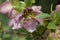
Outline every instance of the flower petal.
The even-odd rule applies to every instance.
[[[4,2],[0,7],[0,11],[3,13],[7,13],[11,11],[13,9],[12,5],[8,2]]]
[[[43,25],[43,19],[37,19],[37,21],[41,24],[39,25]]]
[[[14,23],[14,27],[13,25],[12,29],[17,29],[17,25],[18,27],[17,23]]]
[[[30,20],[26,21],[28,20],[24,21],[23,26],[26,30],[30,32],[34,32],[36,29],[37,22],[36,21],[32,19],[33,20]]]
[[[21,24],[19,23],[19,19],[21,15],[17,15],[15,18],[11,19],[10,18],[9,25],[10,27],[13,26],[12,29],[17,29],[22,28]]]
[[[39,13],[43,13],[39,10],[41,10],[41,6],[32,6],[32,8],[34,15],[38,15]]]
[[[9,21],[8,27],[9,25],[10,27],[14,25],[15,21],[16,20],[12,19]]]
[[[22,17],[23,14],[21,13],[22,14],[18,14],[15,18],[16,21],[19,21]]]
[[[41,10],[41,6],[32,6],[33,11],[40,11]]]

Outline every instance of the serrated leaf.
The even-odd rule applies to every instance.
[[[14,6],[13,4],[14,9],[18,11],[19,12],[21,12],[25,9],[26,5],[23,1],[17,1],[19,2],[15,2]]]
[[[33,3],[35,3],[35,0],[26,0],[23,2],[25,2],[27,6],[32,6]]]
[[[47,27],[49,29],[57,29],[57,27],[54,22],[50,22]]]
[[[38,15],[37,14],[36,18],[45,18],[50,17],[50,15],[46,13],[42,13]]]

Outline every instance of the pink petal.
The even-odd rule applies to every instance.
[[[23,14],[21,13],[19,14],[15,17],[16,22],[17,21],[19,21],[22,17]]]
[[[39,25],[43,25],[43,19],[37,19],[37,21],[41,24]]]
[[[56,33],[55,32],[51,32],[50,35],[50,37],[54,39],[55,37],[56,39]]]
[[[26,21],[28,20],[24,21],[23,26],[26,30],[30,32],[34,32],[36,29],[37,22],[36,21],[32,19],[33,20],[30,20]]]
[[[14,23],[14,27],[13,25],[12,29],[17,29],[17,25],[18,27],[17,23]]]
[[[17,29],[22,28],[21,24],[19,22],[19,17],[22,15],[18,15],[16,18],[10,19],[9,24],[10,27],[13,26],[12,29]]]
[[[12,29],[17,29],[22,28],[21,24],[15,21],[17,20],[13,19],[11,21],[10,19],[9,26],[10,28],[12,25]]]
[[[41,6],[32,6],[33,11],[40,11],[41,10]]]
[[[19,22],[18,25],[17,29],[22,28],[22,26]]]
[[[12,6],[9,2],[4,2],[0,7],[0,11],[3,13],[7,13],[11,11],[13,7]]]
[[[15,19],[10,19],[9,24],[8,24],[10,27],[14,25],[15,21]]]
[[[41,11],[41,6],[32,6],[32,8],[34,15],[39,15],[37,14],[41,13],[40,9]]]
[[[14,23],[14,27],[13,25],[12,29],[17,29],[22,28],[22,27],[20,23]]]

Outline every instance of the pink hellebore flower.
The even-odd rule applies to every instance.
[[[18,15],[15,15],[15,12],[13,9],[12,5],[8,2],[4,2],[0,7],[0,12],[5,13],[3,14],[7,14],[8,17],[11,18],[9,22],[9,26],[13,28],[11,29],[18,29],[23,27],[24,28],[28,31],[30,32],[34,32],[36,29],[37,24],[39,22],[36,22],[39,21],[40,24],[43,24],[43,19],[37,19],[37,21],[34,19],[33,20],[33,16],[32,18],[28,20],[28,19],[25,19],[25,14],[26,13],[17,13],[19,14],[16,13]],[[39,6],[32,6],[31,9],[32,9],[31,12],[33,12],[34,16],[36,16],[41,13],[40,9],[41,11],[41,7]],[[23,24],[22,24],[18,21],[21,21],[24,17],[25,20],[23,20]],[[27,12],[31,10],[29,9],[28,9]],[[28,16],[29,15],[26,16],[27,18]],[[23,16],[23,17],[22,18],[22,16]]]
[[[60,4],[56,6],[55,12],[58,12],[60,9]]]
[[[8,13],[13,9],[13,8],[11,4],[9,2],[5,2],[1,5],[0,6],[0,12],[5,13],[3,14]]]
[[[43,19],[35,19],[34,17],[34,20],[32,16],[32,19],[27,20],[25,19],[22,25],[24,29],[25,29],[30,32],[34,32],[36,30],[37,24],[37,20],[42,26],[43,22]],[[28,6],[28,11],[32,11],[33,13],[34,16],[36,16],[40,14],[41,13],[43,13],[39,10],[41,10],[41,7],[39,6],[32,6],[30,9]],[[31,9],[32,7],[32,10]]]

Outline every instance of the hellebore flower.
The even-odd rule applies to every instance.
[[[19,29],[19,28],[23,28],[26,29],[27,31],[29,31],[29,32],[34,32],[36,30],[37,24],[39,22],[40,24],[43,24],[43,19],[36,19],[35,16],[39,15],[40,13],[42,13],[40,10],[41,10],[41,6],[32,6],[32,7],[27,7],[23,11],[24,12],[20,13],[13,9],[12,5],[10,4],[10,2],[5,2],[0,6],[0,12],[1,12],[5,14],[9,17],[10,20],[9,20],[9,23],[8,24],[10,27],[12,27],[12,29]],[[21,21],[23,21],[22,24]],[[38,21],[38,22],[37,21]]]
[[[9,3],[11,2],[4,2],[4,3],[0,5],[0,12],[5,13],[3,14],[7,13],[11,12],[11,11],[13,8],[11,4]]]
[[[58,5],[56,5],[55,12],[58,12],[60,9],[60,4]]]
[[[38,14],[40,14],[40,9],[42,9],[39,7],[39,8],[36,5],[35,8],[33,7],[31,8],[31,7],[27,7],[26,10],[24,10],[25,12],[23,12],[15,16],[15,18],[13,18],[10,20],[10,22],[9,22],[9,26],[12,26],[13,25],[12,29],[19,29],[19,28],[23,28],[26,29],[27,31],[29,31],[29,32],[34,32],[36,30],[37,24],[39,22],[40,24],[43,24],[43,19],[36,19],[34,18],[35,16],[37,16]],[[23,23],[20,23],[21,20],[23,19]],[[27,13],[31,12],[30,14]],[[36,9],[38,9],[36,10]],[[32,15],[32,14],[34,14]],[[39,21],[37,22],[37,21]],[[35,10],[34,10],[35,9]],[[27,12],[26,12],[27,11]],[[34,17],[33,16],[34,16]],[[29,17],[30,17],[30,18]],[[24,18],[24,19],[23,18]]]
[[[27,12],[29,11],[32,12],[33,15],[34,15],[34,17],[32,17],[31,19],[28,18],[30,20],[27,20],[27,19],[24,20],[22,25],[24,29],[26,29],[27,31],[29,31],[29,32],[34,32],[36,30],[37,24],[39,22],[42,25],[43,24],[43,19],[36,19],[36,18],[34,18],[35,16],[39,15],[41,12],[40,10],[41,10],[41,7],[40,6],[33,6],[31,8],[29,7],[27,8],[28,11]],[[29,15],[26,15],[29,16]],[[39,21],[37,22],[37,21]]]

